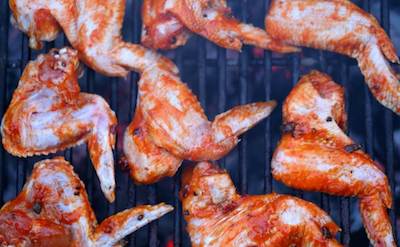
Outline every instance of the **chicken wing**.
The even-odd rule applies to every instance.
[[[365,227],[369,237],[374,246],[395,246],[391,225],[386,209],[392,206],[392,197],[387,178],[380,168],[367,154],[360,150],[360,146],[354,143],[343,131],[346,126],[346,116],[344,104],[344,92],[342,87],[332,81],[330,77],[315,70],[308,75],[304,76],[291,92],[285,101],[283,108],[283,136],[273,156],[272,163],[272,171],[274,178],[291,187],[304,190],[316,191],[343,196],[356,196],[360,198],[360,209]]]
[[[242,196],[238,194],[227,172],[208,162],[201,162],[191,169],[186,169],[183,175],[182,188],[180,195],[188,230],[193,246],[267,246],[271,247],[294,246],[341,246],[334,237],[340,229],[325,212],[312,203],[291,196],[274,194],[251,196]]]
[[[100,180],[101,188],[108,200],[113,202],[115,185],[114,176],[114,162],[112,149],[115,143],[115,129],[117,122],[115,115],[105,100],[99,96],[91,94],[81,93],[77,79],[79,71],[79,63],[77,52],[67,47],[60,50],[53,49],[49,54],[39,56],[36,60],[29,63],[26,68],[13,95],[11,102],[3,118],[1,128],[3,145],[8,152],[19,157],[53,153],[82,143],[87,141],[91,159]]]
[[[184,83],[180,81],[178,77],[168,72],[160,70],[154,70],[143,73],[139,83],[137,108],[135,114],[134,119],[126,131],[124,138],[124,149],[127,165],[130,169],[131,177],[137,182],[146,184],[155,182],[163,177],[174,175],[183,159],[199,161],[220,159],[239,143],[238,136],[268,116],[276,105],[275,101],[267,102],[262,102],[239,106],[217,116],[213,122],[209,122],[201,106],[196,97]]]
[[[374,17],[347,0],[273,0],[271,6],[270,10],[266,18],[266,25],[267,33],[273,38],[286,44],[309,47],[337,52],[357,59],[360,68],[372,93],[380,103],[400,115],[400,85],[398,79],[390,66],[386,61],[385,57],[392,62],[399,63],[399,59],[395,49],[390,39]]]
[[[9,2],[13,15],[13,23],[30,37],[30,46],[33,48],[41,48],[41,41],[50,41],[55,39],[60,31],[63,30],[70,43],[79,53],[80,58],[89,66],[99,72],[109,76],[126,76],[129,70],[135,70],[139,72],[154,67],[161,67],[174,73],[178,73],[176,66],[168,59],[157,54],[139,45],[123,42],[120,34],[125,10],[125,0],[110,0],[106,1],[92,0],[10,0]]]
[[[192,31],[206,38],[220,46],[229,49],[240,50],[243,44],[250,44],[264,49],[268,49],[279,52],[297,52],[297,48],[281,44],[272,39],[261,29],[248,24],[241,23],[231,16],[231,11],[227,5],[225,0],[145,0],[142,9],[142,13],[143,25],[141,42],[146,46],[155,49],[173,49],[186,43]]]
[[[0,211],[0,246],[32,246],[39,247],[43,246],[62,247],[93,247],[97,246],[101,247],[122,246],[120,242],[123,238],[141,227],[171,211],[172,207],[163,203],[153,206],[145,205],[123,211],[106,219],[99,226],[89,203],[84,184],[74,172],[72,166],[60,156],[50,160],[46,160],[36,163],[31,175],[20,194],[13,200],[5,204]]]

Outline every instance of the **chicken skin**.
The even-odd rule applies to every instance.
[[[395,246],[391,225],[386,209],[392,207],[392,197],[387,177],[377,164],[367,154],[360,150],[360,146],[354,143],[343,131],[346,127],[346,117],[344,102],[344,90],[328,76],[316,71],[314,71],[302,78],[286,99],[283,108],[283,136],[273,156],[272,165],[272,171],[274,178],[294,188],[310,191],[317,191],[340,196],[357,196],[360,200],[360,209],[364,225],[370,240],[374,246]]]
[[[162,203],[154,206],[145,205],[123,211],[106,219],[99,226],[89,202],[87,194],[83,183],[74,172],[72,166],[60,156],[50,160],[46,160],[36,163],[31,175],[20,194],[13,200],[5,204],[0,211],[0,246],[28,246],[43,247],[47,246],[58,247],[92,247],[99,246],[103,247],[122,246],[120,242],[124,237],[150,222],[159,218],[174,209],[170,206]]]
[[[279,52],[295,52],[299,49],[287,45],[283,45],[275,41],[269,37],[264,30],[248,24],[241,23],[232,17],[230,8],[226,5],[226,0],[144,0],[142,11],[143,26],[141,42],[146,46],[155,49],[172,49],[185,44],[190,36],[191,32],[196,33],[204,37],[222,47],[235,50],[240,50],[243,44],[253,45],[264,49],[268,49]]]
[[[286,44],[316,48],[340,53],[357,59],[360,68],[372,93],[381,104],[400,115],[400,84],[395,74],[386,59],[394,63],[400,63],[395,49],[390,39],[374,17],[347,0],[273,0],[271,6],[270,10],[266,18],[266,23],[267,33],[273,38]]]
[[[77,52],[66,47],[60,50],[54,49],[48,54],[39,56],[36,60],[29,63],[26,68],[13,95],[11,102],[3,118],[1,129],[4,148],[13,155],[21,157],[53,153],[82,143],[87,141],[91,159],[99,178],[102,190],[109,201],[113,201],[115,188],[113,150],[115,142],[115,128],[118,123],[114,113],[102,97],[91,94],[81,93],[77,79],[79,71],[79,63]]]
[[[105,75],[112,76],[126,76],[131,69],[140,72],[146,68],[161,67],[174,73],[178,72],[177,68],[170,60],[155,53],[139,45],[123,42],[120,34],[125,10],[125,0],[110,0],[106,1],[92,0],[10,0],[9,2],[13,15],[13,22],[16,26],[30,37],[30,47],[36,49],[41,47],[43,41],[51,41],[55,39],[60,31],[63,30],[71,45],[79,52],[79,56],[88,66]]]
[[[201,162],[191,169],[186,169],[183,175],[182,188],[180,195],[188,230],[193,246],[266,246],[270,247],[299,246],[341,246],[334,237],[340,229],[325,212],[312,203],[291,196],[274,194],[251,196],[242,196],[238,194],[230,177],[227,172],[208,162]]]
[[[138,101],[134,119],[125,132],[124,143],[125,162],[130,170],[131,176],[137,183],[146,184],[153,183],[166,176],[174,176],[183,159],[199,161],[220,159],[239,143],[238,136],[268,116],[277,104],[273,101],[269,102],[262,102],[239,106],[217,116],[213,122],[209,121],[196,97],[184,83],[180,81],[178,77],[168,72],[160,70],[152,70],[143,73],[139,82]]]

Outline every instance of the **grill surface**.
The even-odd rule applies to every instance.
[[[306,49],[300,54],[283,56],[246,46],[240,54],[217,47],[201,38],[195,37],[185,47],[165,53],[177,63],[181,71],[181,76],[198,96],[208,116],[212,117],[238,104],[262,100],[277,99],[280,105],[300,76],[312,69],[318,69],[328,73],[346,89],[349,124],[349,135],[358,142],[364,145],[365,150],[385,166],[395,198],[394,208],[390,214],[393,222],[400,221],[398,209],[400,200],[400,169],[398,165],[400,138],[400,118],[378,104],[371,96],[354,60],[330,53]],[[325,209],[341,227],[342,231],[339,237],[342,243],[353,246],[367,246],[368,242],[361,223],[355,199],[334,197],[316,193],[309,193],[292,190],[273,180],[270,171],[270,161],[273,150],[280,136],[281,108],[279,107],[267,120],[246,134],[238,147],[219,163],[229,171],[241,193],[258,194],[267,193],[272,191],[291,194],[313,201]],[[71,162],[85,184],[91,201],[99,221],[109,215],[137,204],[162,202],[166,202],[175,206],[175,211],[130,236],[128,246],[190,246],[189,238],[185,232],[178,195],[180,176],[166,179],[153,186],[135,186],[129,178],[127,173],[116,167],[117,191],[115,204],[107,203],[100,190],[98,183],[84,145],[51,156],[62,155]],[[0,4],[0,110],[2,116],[6,109],[23,70],[28,61],[54,47],[61,47],[68,43],[62,35],[54,42],[47,44],[44,50],[36,51],[28,49],[28,40],[23,34],[10,25],[8,1],[4,0]],[[132,117],[136,101],[136,82],[139,76],[132,72],[128,78],[120,79],[106,78],[87,69],[84,77],[80,79],[81,90],[101,95],[108,101],[117,115],[119,122],[117,141],[118,145],[115,154],[117,160],[122,153],[122,134]],[[8,154],[1,147],[0,152],[0,205],[14,198],[21,189],[34,163],[46,157],[35,157],[27,159],[19,159]],[[365,0],[355,2],[376,16],[383,26],[391,35],[396,46],[400,51],[400,24],[400,4],[398,0],[385,0],[375,1]],[[263,21],[269,1],[257,0],[228,1],[234,11],[236,17],[263,27]],[[128,0],[124,28],[124,39],[138,43],[140,35],[140,0]],[[397,239],[399,234],[394,223]]]

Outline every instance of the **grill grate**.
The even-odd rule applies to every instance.
[[[349,135],[359,143],[363,143],[366,151],[385,166],[395,198],[394,208],[390,213],[393,223],[400,215],[396,210],[399,205],[400,189],[396,183],[400,178],[400,169],[395,164],[399,157],[400,137],[399,133],[400,121],[398,117],[378,104],[372,97],[367,88],[354,60],[331,53],[306,49],[300,54],[282,56],[246,46],[240,54],[217,47],[201,38],[195,37],[185,47],[164,53],[175,60],[180,69],[182,78],[198,96],[207,113],[211,117],[236,105],[255,101],[275,99],[281,104],[285,97],[301,75],[312,69],[318,69],[328,73],[346,88],[346,100],[349,117]],[[293,194],[315,202],[326,210],[342,228],[340,239],[344,245],[366,246],[368,242],[364,230],[360,225],[355,200],[292,190],[273,180],[270,171],[270,162],[273,150],[280,136],[281,108],[278,108],[268,119],[244,136],[239,146],[226,157],[218,163],[229,170],[240,192],[252,194],[268,193],[272,191]],[[116,202],[112,204],[107,203],[100,190],[98,182],[84,146],[80,146],[57,154],[65,156],[74,165],[75,169],[85,183],[91,201],[99,221],[109,215],[138,204],[159,202],[164,201],[175,206],[174,212],[139,230],[128,238],[129,246],[189,246],[189,239],[184,229],[181,207],[178,198],[180,176],[166,179],[155,185],[149,186],[135,186],[129,178],[127,173],[116,167]],[[54,47],[60,47],[68,43],[62,35],[54,42],[50,43],[41,51],[28,50],[28,40],[24,35],[9,24],[9,14],[8,1],[1,1],[0,8],[0,112],[2,116],[8,105],[19,78],[28,61]],[[116,161],[122,153],[122,135],[133,116],[136,100],[138,75],[132,72],[127,78],[117,79],[105,78],[88,69],[80,82],[82,91],[99,94],[107,100],[117,115],[120,124],[118,129],[116,157]],[[35,162],[45,157],[34,157],[27,159],[19,159],[10,155],[0,148],[0,205],[12,199],[21,189]],[[377,16],[384,28],[389,31],[396,46],[400,49],[400,29],[394,25],[390,26],[390,21],[400,23],[400,3],[395,0],[383,0],[377,1],[363,0],[355,3]],[[229,1],[235,15],[248,22],[263,26],[263,19],[270,0],[242,1]],[[125,15],[124,32],[125,39],[138,44],[140,37],[140,0],[127,0],[126,11],[131,14]],[[397,238],[399,233],[394,223]]]

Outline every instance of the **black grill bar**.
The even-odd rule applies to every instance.
[[[337,223],[339,223],[342,230],[340,234],[341,239],[341,243],[346,247],[350,245],[350,199],[348,198],[340,198],[340,222]],[[346,91],[346,93],[349,86],[349,79],[348,81],[349,75],[349,68],[347,64],[347,58],[342,58],[341,60],[340,73],[340,81],[344,87]],[[346,110],[347,114],[349,111],[349,95],[345,93],[345,98]]]
[[[0,36],[0,81],[3,83],[0,87],[0,112],[2,116],[5,111],[6,107],[5,96],[7,90],[6,85],[7,78],[6,78],[8,51],[8,24],[7,26],[9,13],[8,8],[8,1],[2,1],[0,5],[0,31],[3,35]],[[4,150],[1,145],[0,152],[0,159],[1,163],[0,166],[0,202],[1,206],[4,203],[3,198],[5,182],[4,179],[5,159]]]
[[[374,159],[383,161],[393,194],[396,188],[395,175],[400,171],[395,165],[399,157],[393,133],[399,126],[399,117],[377,103],[365,85],[358,100],[363,100],[362,104],[354,105],[355,100],[349,96],[350,92],[354,93],[354,74],[357,64],[355,60],[327,52],[304,49],[302,53],[290,55],[277,55],[265,50],[263,59],[258,57],[252,53],[253,47],[244,46],[238,60],[230,61],[232,53],[222,48],[216,48],[203,38],[198,37],[191,39],[186,47],[180,48],[166,54],[173,57],[180,70],[181,77],[197,95],[207,114],[224,112],[234,104],[245,104],[255,101],[255,81],[250,71],[261,71],[263,75],[261,82],[264,87],[264,100],[279,99],[280,105],[290,88],[282,88],[282,80],[275,70],[290,72],[286,87],[294,86],[301,75],[313,68],[326,72],[346,88],[346,109],[349,114],[349,136],[365,144],[365,149]],[[115,204],[107,204],[99,189],[98,180],[88,155],[81,157],[81,147],[56,154],[63,155],[74,164],[76,170],[85,183],[88,194],[99,220],[109,215],[135,205],[149,203],[153,204],[163,201],[174,205],[175,211],[163,219],[168,225],[155,222],[127,238],[130,246],[165,246],[168,240],[173,240],[174,247],[190,245],[184,226],[181,206],[178,196],[180,184],[181,171],[172,179],[162,180],[161,185],[143,186],[137,187],[125,172],[124,174],[116,164],[117,195]],[[54,47],[60,47],[68,43],[63,35],[40,51],[31,51],[28,47],[28,38],[10,25],[8,1],[1,1],[0,6],[0,39],[0,112],[3,117],[19,78],[27,63],[38,55]],[[259,183],[266,194],[273,191],[289,193],[309,199],[310,193],[296,190],[290,190],[273,180],[271,173],[271,157],[277,141],[280,136],[278,128],[281,120],[275,117],[281,113],[275,112],[273,116],[268,118],[259,130],[264,146],[252,147],[246,133],[242,138],[237,150],[239,154],[237,169],[229,169],[241,193],[246,193],[249,185],[253,185],[256,181],[248,180],[252,171],[249,166],[256,166],[264,172],[263,180]],[[104,92],[103,87],[111,90],[102,96],[108,101],[120,120],[119,125],[125,128],[133,118],[136,104],[138,73],[131,73],[128,78],[112,79],[100,76],[88,68],[80,81],[83,92],[95,93]],[[0,150],[0,206],[20,191],[35,162],[45,157],[35,157],[27,159],[20,159],[6,153],[1,145]],[[332,197],[322,193],[316,200],[312,197],[314,202],[320,198],[321,207],[332,215],[341,228],[340,240],[346,247],[361,237],[350,233],[352,205],[349,198]],[[136,43],[140,43],[141,21],[140,7],[143,0],[128,0],[126,22],[124,26],[125,39]],[[375,10],[376,4],[380,6],[379,20],[386,31],[390,34],[390,7],[396,3],[390,0],[381,0],[377,2],[366,0],[357,2],[367,11]],[[243,22],[253,22],[249,11],[257,1],[242,0],[237,3],[229,2]],[[254,158],[251,154],[251,148],[263,150],[257,155],[263,155],[262,164],[254,164]],[[390,213],[396,237],[399,233],[396,224],[396,202]],[[310,55],[317,60],[317,65],[303,66],[303,56],[308,59]],[[129,89],[129,102],[123,106],[119,93]],[[355,119],[353,114],[362,105],[363,112],[359,114],[362,119]],[[115,151],[116,163],[122,155],[121,145]],[[261,0],[266,11],[269,7],[270,0]],[[117,140],[120,144],[124,130],[118,132]],[[231,88],[235,88],[236,96],[231,98]],[[266,12],[259,9],[256,14],[264,16]],[[195,76],[190,75],[191,68],[197,71]],[[226,168],[223,159],[217,163]],[[233,78],[236,74],[240,75],[239,79]],[[129,104],[129,111],[123,108]],[[361,236],[365,245],[366,238]],[[275,111],[282,111],[279,106]],[[231,87],[230,83],[238,84]],[[122,89],[122,84],[128,86]],[[264,23],[257,23],[259,27]],[[236,170],[239,175],[237,181]],[[123,115],[128,111],[128,116]],[[17,50],[18,55],[13,54]]]
[[[394,192],[396,184],[395,179],[394,157],[395,153],[394,150],[393,127],[393,114],[387,109],[385,109],[385,115],[384,113],[385,123],[386,157],[386,169],[390,183],[391,191]],[[381,4],[382,26],[390,36],[390,14],[389,9],[390,5],[388,0],[381,0]],[[393,202],[393,207],[390,213],[391,220],[394,232],[395,240],[397,240],[399,232],[398,233],[395,210],[396,212],[396,206]]]
[[[272,148],[271,141],[272,143],[271,126],[271,121],[269,117],[265,122],[265,131],[264,138],[265,148],[265,152],[264,183],[264,193],[270,193],[273,191],[272,182],[271,166],[272,152]],[[265,51],[264,54],[264,78],[263,82],[265,89],[265,100],[267,101],[271,100],[271,95],[272,73],[272,66],[271,51]],[[268,13],[270,2],[269,0],[265,0],[264,5],[265,13]]]
[[[226,49],[222,48],[218,48],[218,100],[218,113],[223,113],[226,109],[226,97],[227,99],[226,92],[227,70],[227,66],[226,62],[227,58],[227,54]],[[221,167],[225,167],[225,158],[222,158],[224,159],[220,160],[219,164]]]
[[[240,69],[239,67],[240,73],[240,104],[244,104],[248,103],[248,56],[249,56],[248,51],[248,47],[244,47],[242,52],[240,55]],[[247,137],[243,136],[239,145],[239,163],[240,161],[239,167],[240,193],[247,193]],[[243,22],[247,22],[248,14],[247,15],[248,7],[248,0],[241,0],[241,19]]]
[[[207,86],[206,79],[206,51],[205,40],[200,38],[196,39],[198,47],[197,55],[198,67],[197,65],[198,73],[198,86],[199,98],[200,102],[203,107],[206,107]]]
[[[322,193],[321,194],[321,203],[320,203],[322,207],[326,212],[330,214],[331,212],[330,196],[326,194]],[[327,68],[326,55],[324,51],[318,51],[319,57],[320,68],[322,72],[328,73]]]
[[[128,6],[130,7],[134,17],[130,19],[128,15],[128,20],[132,19],[133,23],[129,21],[128,25],[128,30],[132,29],[132,32],[128,32],[128,38],[133,41],[133,43],[140,43],[140,32],[141,28],[140,15],[140,1],[127,2]],[[134,114],[136,106],[137,90],[137,83],[139,78],[137,73],[131,73],[129,76],[129,85],[130,89],[129,100],[129,121],[132,121]],[[131,181],[129,176],[127,176],[126,181],[126,189],[128,197],[125,207],[129,208],[137,204],[137,195],[136,186]],[[136,234],[132,234],[129,238],[129,246],[131,247],[135,246],[136,240]]]

